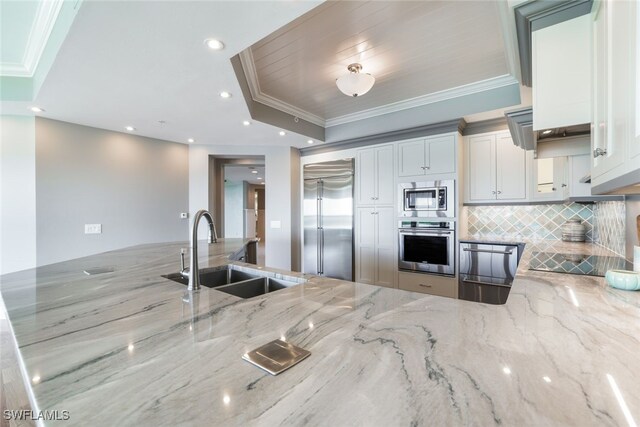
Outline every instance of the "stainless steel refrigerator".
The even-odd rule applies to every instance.
[[[353,280],[353,211],[354,167],[353,159],[305,165],[303,170],[304,178],[304,203],[303,207],[304,215],[304,272],[314,274],[346,280]]]

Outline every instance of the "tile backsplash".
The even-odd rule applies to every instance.
[[[626,218],[625,207],[625,203],[621,201],[608,201],[606,202],[600,202],[596,203],[594,212],[595,222],[594,226],[595,230],[595,241],[610,250],[622,256],[625,256],[625,244],[626,240],[625,233],[625,222]]]
[[[472,235],[477,234],[548,240],[561,240],[562,234],[562,226],[565,221],[572,219],[581,219],[586,227],[586,240],[597,243],[620,255],[625,256],[625,203],[621,201],[609,201],[592,204],[584,204],[569,202],[562,204],[467,206],[468,232]]]
[[[562,233],[561,226],[569,219],[581,219],[586,227],[586,237],[587,241],[593,241],[594,215],[594,205],[590,204],[566,203],[561,204],[511,205],[473,206],[467,207],[468,221],[468,230],[470,234],[495,235],[533,239],[561,240]]]

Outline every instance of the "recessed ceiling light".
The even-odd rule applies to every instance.
[[[136,130],[136,128],[132,126],[126,126],[125,129],[126,130],[130,132],[132,132]]]
[[[258,180],[262,180],[264,178],[260,177],[257,177]]]
[[[314,141],[310,139],[306,142],[309,144],[313,144],[314,142]]]
[[[251,172],[252,174],[256,174],[259,172],[256,170],[252,170]]]
[[[44,112],[45,110],[39,107],[35,106],[31,107],[30,106],[30,110],[35,113],[37,113]]]
[[[221,93],[220,91],[220,97],[224,98],[226,99],[231,97],[231,94],[230,93],[226,91],[222,91]]]
[[[191,138],[190,138],[186,141],[189,143],[194,143],[195,141],[195,139]]]
[[[261,181],[261,185],[265,185],[267,183],[263,181],[262,183]]]
[[[546,130],[542,132],[545,136],[546,135],[552,133],[552,130],[548,129],[550,130]]]
[[[279,134],[280,136],[284,136],[287,134],[283,131],[280,131]]]
[[[243,125],[245,126],[249,126],[251,123],[249,121],[245,120],[244,122],[243,120]]]
[[[205,43],[210,49],[215,50],[221,50],[225,47],[223,42],[219,40],[215,39],[207,39],[206,38]]]

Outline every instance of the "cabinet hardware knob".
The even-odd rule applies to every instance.
[[[428,166],[424,167],[427,169],[430,169],[430,167]]]
[[[607,154],[607,149],[597,148],[593,150],[593,157],[596,158],[600,156],[603,156]]]
[[[556,191],[558,189],[556,187],[552,187],[552,191]]]
[[[564,184],[564,183],[560,186],[564,188],[567,187],[567,184]]]
[[[497,191],[498,194],[502,194],[502,191]]]
[[[495,196],[496,192],[497,191],[492,191],[492,195],[493,193]]]

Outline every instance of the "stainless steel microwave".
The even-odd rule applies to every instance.
[[[436,217],[451,218],[455,217],[455,180],[442,180],[440,181],[420,182],[400,183],[398,192],[399,198],[399,215],[402,217]]]

